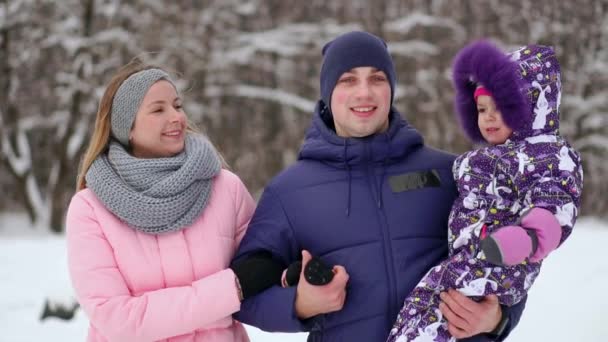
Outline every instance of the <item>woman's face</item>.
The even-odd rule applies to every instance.
[[[174,87],[169,81],[161,80],[152,85],[146,94],[138,111],[130,134],[130,145],[134,156],[140,158],[151,158],[170,157],[180,153],[184,148],[186,121],[186,116],[182,108],[182,100],[178,96]]]

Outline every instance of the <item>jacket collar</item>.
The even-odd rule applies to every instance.
[[[319,101],[316,106],[312,122],[299,153],[299,160],[309,159],[321,161],[341,167],[348,166],[357,166],[370,163],[380,163],[389,164],[393,161],[400,159],[423,145],[423,139],[417,130],[410,126],[408,122],[402,118],[399,112],[392,108],[389,114],[389,127],[387,131],[362,138],[344,138],[337,135],[333,126],[333,119],[323,102]]]

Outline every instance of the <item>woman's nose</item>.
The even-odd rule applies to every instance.
[[[185,119],[185,115],[183,111],[174,108],[170,119],[171,122],[177,122],[181,121]]]

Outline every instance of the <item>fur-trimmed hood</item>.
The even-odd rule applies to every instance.
[[[561,98],[561,82],[560,67],[552,47],[536,45],[529,45],[507,54],[486,39],[470,43],[458,53],[453,62],[453,82],[455,89],[455,106],[461,126],[468,137],[475,142],[483,142],[484,140],[478,127],[476,105],[473,96],[477,84],[481,84],[491,92],[504,121],[514,131],[510,139],[517,140],[543,134],[557,134],[559,127],[559,106]]]

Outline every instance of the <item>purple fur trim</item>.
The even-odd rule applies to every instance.
[[[518,63],[513,61],[493,44],[487,40],[479,40],[465,46],[456,56],[453,63],[453,83],[455,90],[455,106],[461,126],[467,136],[474,142],[485,142],[478,127],[477,108],[473,96],[477,83],[481,84],[491,92],[505,123],[515,132],[525,130],[529,127],[533,117],[530,103],[524,92],[528,89],[520,75]]]

